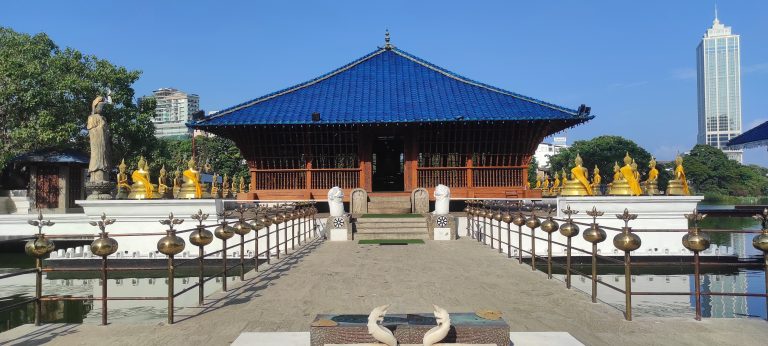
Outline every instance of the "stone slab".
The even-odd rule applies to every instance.
[[[434,231],[434,240],[452,240],[451,237],[451,229],[449,228],[435,228]]]
[[[347,233],[348,233],[346,228],[342,229],[338,228],[333,228],[329,230],[330,237],[329,238],[330,241],[347,241],[348,236]]]
[[[495,320],[482,319],[473,313],[451,313],[451,329],[444,340],[447,343],[490,344],[508,346],[509,325],[503,319]],[[328,344],[373,343],[377,342],[368,334],[367,323],[368,315],[339,315],[321,314],[316,316],[315,321],[324,320],[330,320],[338,323],[338,326],[326,327],[310,327],[310,346],[320,346]],[[402,343],[421,344],[425,333],[436,325],[435,319],[432,313],[421,313],[419,314],[390,314],[384,317],[383,325],[392,330],[397,340]]]

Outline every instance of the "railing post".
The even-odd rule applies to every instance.
[[[682,239],[682,243],[686,248],[694,253],[694,278],[695,282],[694,287],[696,320],[701,320],[701,310],[700,261],[699,252],[708,249],[710,245],[710,239],[708,235],[703,233],[699,233],[698,222],[705,218],[706,214],[699,214],[695,208],[692,214],[686,214],[685,217],[694,224],[693,226],[689,231]]]
[[[506,222],[507,244],[507,258],[511,258],[512,254],[511,253],[511,233],[510,222],[511,224],[513,218],[511,213],[509,211],[509,205],[507,204],[505,209],[503,213],[502,214],[502,220],[505,224]],[[501,226],[500,229],[499,233],[501,234]]]
[[[592,244],[592,251],[591,255],[592,259],[591,276],[591,282],[592,286],[591,297],[593,303],[597,303],[597,244],[603,241],[607,238],[606,232],[600,228],[596,221],[597,217],[602,216],[604,212],[599,211],[593,206],[592,210],[585,212],[594,219],[590,227],[583,234],[584,239]]]
[[[547,233],[547,275],[548,279],[552,279],[552,233],[558,230],[559,226],[557,222],[554,221],[551,214],[557,209],[546,208],[547,218],[542,222],[540,228]]]
[[[531,207],[531,213],[530,218],[526,220],[526,226],[530,228],[531,232],[531,270],[536,271],[535,263],[536,259],[535,242],[536,241],[535,236],[535,228],[539,227],[542,224],[535,214],[536,209],[535,204]]]
[[[271,263],[270,257],[270,227],[272,224],[272,220],[269,216],[269,207],[263,209],[264,213],[258,220],[261,228],[266,230],[266,248],[265,250],[268,264]],[[256,262],[258,266],[258,254],[259,256],[258,247],[258,231],[256,235],[257,237],[257,255]]]
[[[174,280],[175,275],[174,256],[184,250],[185,246],[184,240],[175,234],[174,226],[183,223],[184,219],[175,219],[173,213],[170,213],[168,218],[160,221],[161,224],[168,226],[167,235],[161,238],[157,244],[157,250],[168,257],[168,285],[167,283],[168,293],[167,299],[168,301],[168,309],[167,313],[168,317],[168,324],[174,324],[174,301],[175,297]]]
[[[198,224],[196,230],[190,233],[189,239],[191,244],[198,247],[198,305],[204,305],[204,247],[213,241],[213,233],[207,230],[203,224],[209,215],[203,213],[201,209],[195,214],[191,215],[191,219],[198,221]]]
[[[491,247],[493,250],[493,237],[494,239],[493,232],[493,222],[495,219],[498,223],[497,227],[498,233],[497,239],[496,239],[498,251],[500,253],[502,252],[501,247],[501,236],[500,238],[501,230],[501,222],[503,218],[503,216],[499,207],[498,203],[497,201],[496,205],[498,209],[494,212],[491,219],[490,218],[491,228]]]
[[[466,235],[467,237],[471,237],[470,224],[471,206],[470,208],[469,201],[465,199],[465,207],[463,211],[465,211],[467,224],[466,225]]]
[[[571,252],[572,248],[571,243],[572,243],[571,238],[579,234],[579,227],[572,220],[572,215],[578,213],[578,210],[572,210],[568,204],[566,209],[561,211],[568,216],[565,224],[560,228],[560,232],[563,236],[567,237],[566,250],[566,286],[569,290],[571,287]]]
[[[238,220],[234,227],[234,232],[240,236],[239,253],[240,251],[240,277],[241,281],[244,281],[245,269],[245,259],[244,255],[245,243],[245,236],[254,228],[245,221],[245,213],[252,209],[250,208],[246,208],[244,204],[240,204],[235,210],[239,215]]]
[[[626,225],[622,228],[622,232],[616,235],[613,240],[613,243],[616,248],[624,252],[625,290],[625,295],[626,313],[625,317],[627,321],[632,321],[631,300],[631,251],[638,249],[641,245],[641,240],[639,236],[631,232],[631,228],[628,226],[628,222],[637,218],[637,214],[630,214],[627,208],[625,209],[623,214],[617,214],[616,217],[624,221]]]
[[[35,326],[41,326],[42,304],[42,258],[46,256],[51,252],[55,250],[55,244],[42,233],[42,228],[48,226],[53,226],[55,223],[48,220],[43,220],[42,212],[39,211],[38,218],[37,220],[29,220],[28,223],[33,226],[38,227],[38,233],[36,238],[28,241],[25,245],[25,252],[26,254],[35,258],[36,273],[35,296],[35,313],[34,322]]]
[[[217,214],[220,222],[220,226],[215,229],[214,234],[218,239],[222,240],[222,261],[223,265],[222,278],[222,291],[227,291],[227,275],[228,271],[227,256],[227,240],[233,237],[235,233],[234,227],[229,226],[226,219],[230,214],[223,210]]]
[[[97,226],[100,230],[100,237],[93,241],[91,245],[91,251],[94,255],[102,257],[101,279],[102,281],[102,295],[101,300],[102,309],[101,325],[107,325],[107,287],[108,283],[107,270],[107,256],[108,256],[116,252],[118,248],[118,242],[112,238],[109,238],[106,230],[106,226],[113,224],[116,219],[107,219],[105,213],[102,213],[100,221],[90,221],[89,224],[93,226]]]
[[[519,264],[522,264],[522,226],[526,224],[526,219],[521,210],[522,206],[522,202],[519,202],[517,211],[514,215],[512,219],[512,223],[518,227],[518,245],[517,249],[518,253],[518,260]]]

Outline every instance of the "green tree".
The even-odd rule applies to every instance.
[[[528,180],[531,186],[534,187],[536,183],[537,174],[538,168],[538,164],[537,160],[535,156],[532,156],[529,164],[528,171]]]
[[[104,108],[103,114],[109,123],[113,142],[113,160],[117,163],[119,158],[151,153],[156,144],[153,125],[150,120],[153,112],[154,104],[137,105],[133,102],[134,92],[131,86],[140,77],[140,71],[131,71],[91,55],[86,55],[72,48],[61,49],[45,34],[30,35],[16,32],[8,28],[0,27],[0,171],[4,168],[10,158],[24,152],[50,147],[71,148],[87,151],[88,141],[85,123],[91,109],[91,102],[97,95],[104,95],[107,89],[111,90],[113,105]]]
[[[758,166],[746,166],[728,158],[720,149],[706,145],[696,145],[684,158],[683,164],[687,178],[695,189],[697,193],[713,195],[744,196],[755,196],[768,194],[768,177],[766,177],[767,170]]]
[[[589,140],[577,141],[570,147],[561,151],[557,154],[550,157],[550,165],[552,174],[564,168],[568,171],[575,166],[574,161],[578,153],[583,161],[583,166],[589,170],[591,175],[595,165],[599,168],[604,184],[612,181],[614,164],[617,162],[622,167],[624,157],[628,153],[635,161],[641,174],[641,180],[647,179],[648,164],[651,158],[650,153],[632,141],[619,136],[600,136]],[[670,174],[662,165],[656,165],[659,172],[659,188],[665,190]]]
[[[196,159],[199,166],[203,167],[207,163],[212,168],[210,174],[216,173],[223,176],[225,174],[231,177],[249,177],[248,169],[239,150],[231,140],[220,137],[213,137],[197,136],[194,143]],[[157,172],[164,165],[170,176],[177,168],[182,171],[187,168],[187,163],[193,154],[192,138],[183,139],[161,139],[156,151],[152,155],[149,162],[153,173],[156,177]],[[138,157],[131,160],[131,167],[135,167]]]

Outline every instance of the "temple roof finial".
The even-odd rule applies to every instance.
[[[393,47],[390,42],[390,34],[388,30],[389,29],[386,29],[385,34],[385,49],[389,50]]]

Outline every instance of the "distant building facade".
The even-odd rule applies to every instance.
[[[155,115],[152,120],[156,128],[155,136],[160,138],[165,137],[187,137],[192,135],[192,131],[184,125],[193,119],[193,115],[200,110],[199,100],[199,96],[195,94],[189,94],[173,88],[161,88],[154,91],[152,97],[156,102]]]
[[[697,143],[713,146],[723,150],[729,158],[741,163],[743,159],[743,150],[729,150],[725,148],[729,140],[741,134],[742,128],[740,78],[740,39],[739,35],[732,34],[731,28],[720,23],[716,14],[712,27],[707,30],[697,48],[698,109],[698,132]]]
[[[549,169],[549,161],[550,157],[557,154],[562,150],[568,148],[567,141],[567,137],[554,137],[552,143],[540,143],[535,151],[534,156],[538,164],[538,170],[545,170]]]

